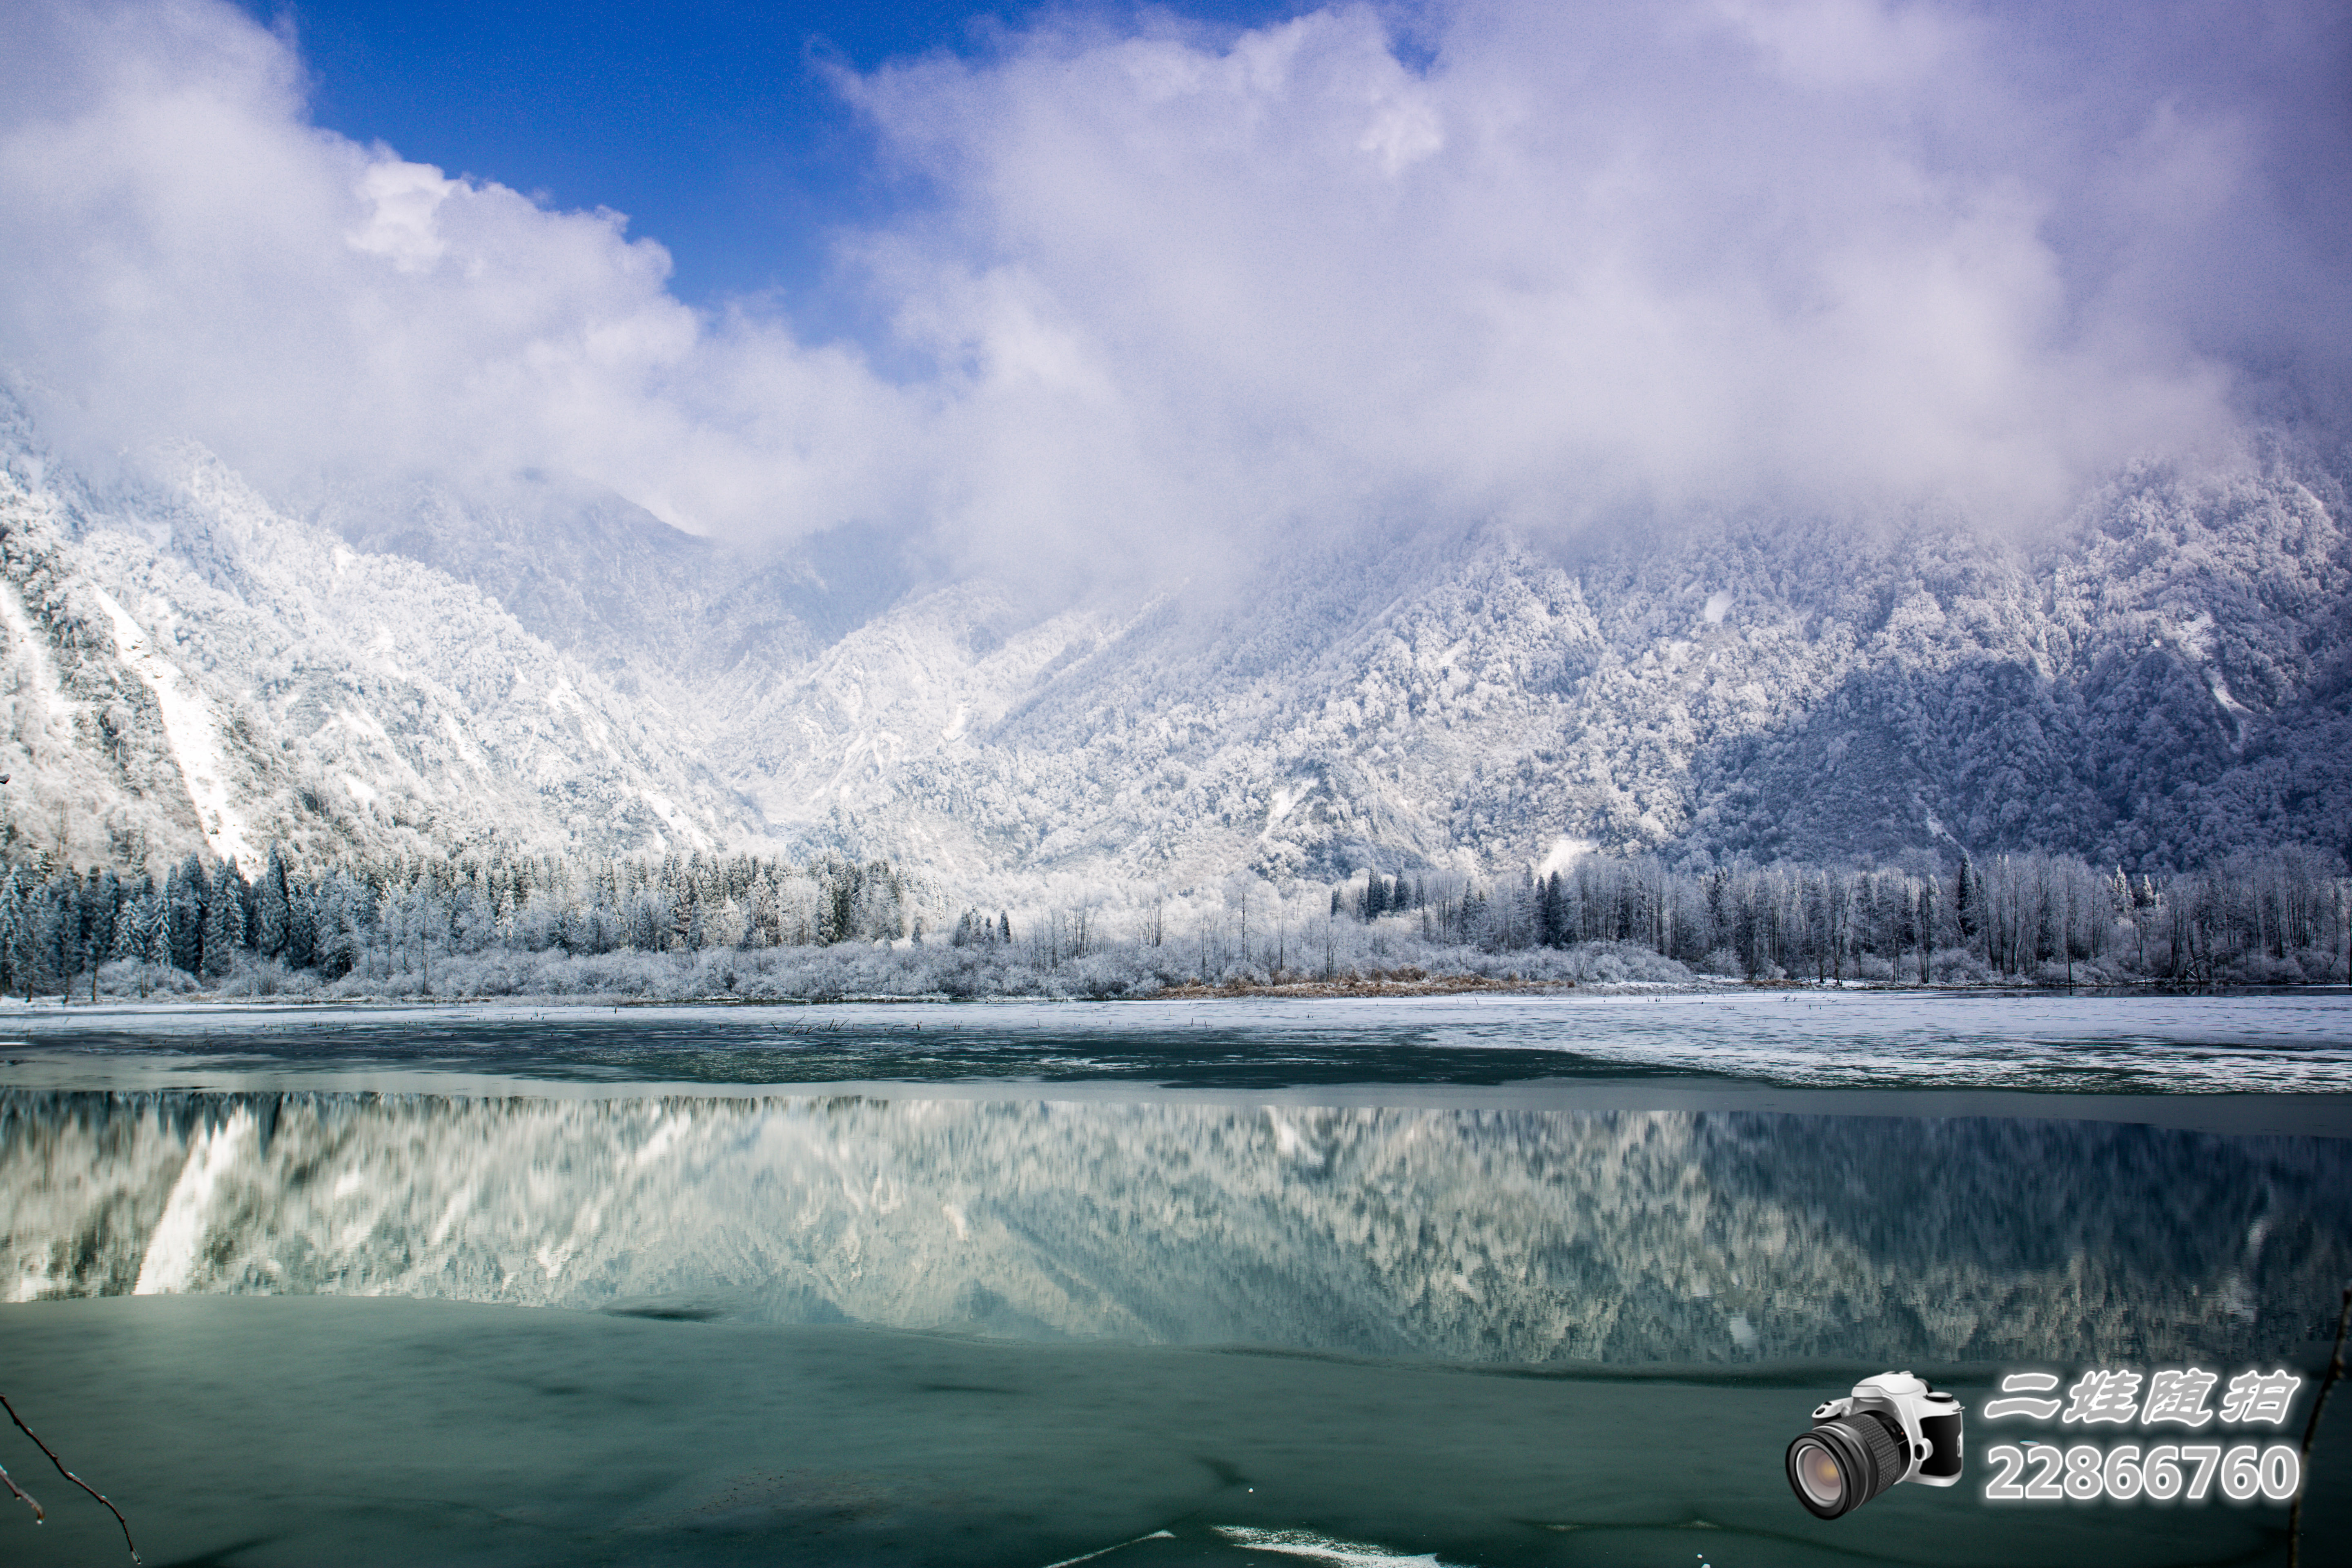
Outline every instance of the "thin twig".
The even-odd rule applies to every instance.
[[[142,1561],[131,1537],[127,1520],[110,1500],[66,1468],[61,1460],[25,1423],[4,1395],[0,1394],[0,1410],[5,1410],[13,1423],[47,1456],[60,1474],[94,1498],[113,1513],[121,1528],[134,1565]]]
[[[2304,1479],[2298,1489],[2290,1512],[2289,1568],[2299,1568],[2299,1529],[2304,1493],[2307,1489],[2310,1456],[2327,1394],[2344,1373],[2344,1346],[2347,1326],[2352,1324],[2352,1286],[2345,1287],[2335,1339],[2333,1355],[2313,1405],[2301,1445],[2299,1474]]]
[[[0,1468],[0,1484],[5,1484],[7,1490],[32,1510],[37,1525],[45,1521],[45,1513],[40,1504],[14,1482],[4,1468]]]

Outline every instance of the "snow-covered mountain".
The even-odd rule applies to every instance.
[[[606,492],[533,475],[475,493],[425,480],[270,502],[198,450],[176,452],[142,483],[96,486],[56,463],[20,416],[8,427],[0,507],[12,729],[0,755],[15,839],[116,860],[194,847],[248,855],[274,837],[311,850],[511,844],[627,850],[754,843],[887,856],[950,890],[1046,876],[1210,883],[1235,872],[1326,879],[1365,867],[1493,871],[1542,861],[1574,845],[1824,859],[2041,847],[2151,868],[2286,840],[2335,844],[2352,817],[2352,538],[2338,464],[2287,441],[2219,466],[2143,465],[2097,489],[2059,534],[2013,539],[1916,517],[1854,522],[1756,512],[1682,519],[1639,540],[1413,527],[1268,552],[1254,568],[1053,606],[1000,584],[922,580],[882,537],[845,529],[780,553],[741,553],[678,532]]]
[[[2335,844],[2352,808],[2352,550],[2343,491],[2315,468],[2274,461],[2211,472],[2141,468],[2089,496],[2062,537],[2023,542],[1918,522],[1874,528],[1760,515],[1693,521],[1663,541],[1560,547],[1483,531],[1289,556],[1243,592],[1081,610],[1003,630],[1007,606],[967,587],[916,596],[746,695],[725,725],[719,756],[780,822],[830,828],[908,858],[975,875],[1009,867],[1201,880],[1244,867],[1273,877],[1434,865],[1488,869],[1538,861],[1566,843],[1822,859],[2042,847],[2140,867],[2181,864],[2283,839]]]
[[[97,492],[21,443],[0,479],[0,613],[11,633],[2,666],[12,709],[4,755],[11,844],[73,860],[137,861],[199,847],[256,866],[273,837],[308,852],[430,852],[497,839],[521,848],[711,847],[757,832],[757,816],[698,759],[693,729],[658,704],[632,701],[602,675],[539,639],[482,591],[402,556],[357,552],[329,532],[285,515],[200,451],[173,454],[160,482]]]

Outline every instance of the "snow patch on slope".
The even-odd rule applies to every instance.
[[[206,841],[215,858],[236,860],[250,870],[261,861],[249,839],[247,825],[232,799],[226,754],[210,710],[184,671],[159,653],[145,632],[110,594],[93,586],[92,593],[109,618],[120,658],[152,692],[160,710],[170,751],[180,770]]]

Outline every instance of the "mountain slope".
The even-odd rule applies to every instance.
[[[200,847],[253,863],[273,837],[310,853],[438,851],[496,836],[518,848],[713,847],[757,835],[758,820],[661,722],[659,708],[632,704],[475,590],[411,561],[355,552],[323,531],[285,517],[201,452],[175,454],[162,482],[105,493],[89,490],[21,449],[0,479],[0,552],[8,578],[0,610],[13,625],[5,676],[18,696],[5,755],[18,841],[70,859],[140,860]]]
[[[1760,515],[1709,521],[1638,549],[1551,551],[1497,533],[1389,540],[1377,550],[1290,557],[1244,595],[1066,613],[1002,641],[987,626],[998,605],[971,589],[926,596],[863,626],[743,708],[720,753],[747,788],[781,788],[798,820],[955,873],[1091,869],[1191,881],[1245,866],[1265,875],[1335,876],[1348,867],[1490,868],[1539,860],[1564,841],[1769,858],[1837,858],[2042,847],[2141,867],[2180,864],[2285,839],[2333,843],[2352,809],[2346,691],[2352,684],[2352,547],[2341,490],[2310,467],[2274,462],[2212,473],[2140,468],[2092,495],[2062,537],[2023,543],[1919,522],[1874,530]]]
[[[675,529],[609,490],[553,476],[529,473],[471,493],[422,479],[405,486],[332,489],[303,511],[362,552],[401,556],[468,584],[494,600],[528,631],[604,677],[625,695],[684,702],[698,712],[710,705],[701,695],[746,668],[762,673],[803,666],[825,647],[904,595],[909,579],[885,540],[868,531],[847,527],[802,542],[781,554],[740,552]]]

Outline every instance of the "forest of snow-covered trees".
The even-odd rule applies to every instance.
[[[1657,858],[1587,855],[1561,871],[1496,880],[1368,872],[1337,885],[1233,877],[1213,889],[1117,889],[927,918],[934,901],[887,865],[824,855],[801,863],[748,855],[600,858],[468,857],[293,866],[274,847],[257,874],[193,854],[158,878],[19,863],[0,882],[0,986],[26,1000],[203,993],[246,996],[608,994],[821,998],[844,995],[1151,994],[1173,988],[1474,974],[1525,982],[1746,980],[1935,984],[2341,984],[2352,961],[2352,889],[2334,857],[2299,847],[2241,857],[2189,874],[2135,878],[2044,854],[1959,859],[1948,868],[1673,867]]]

